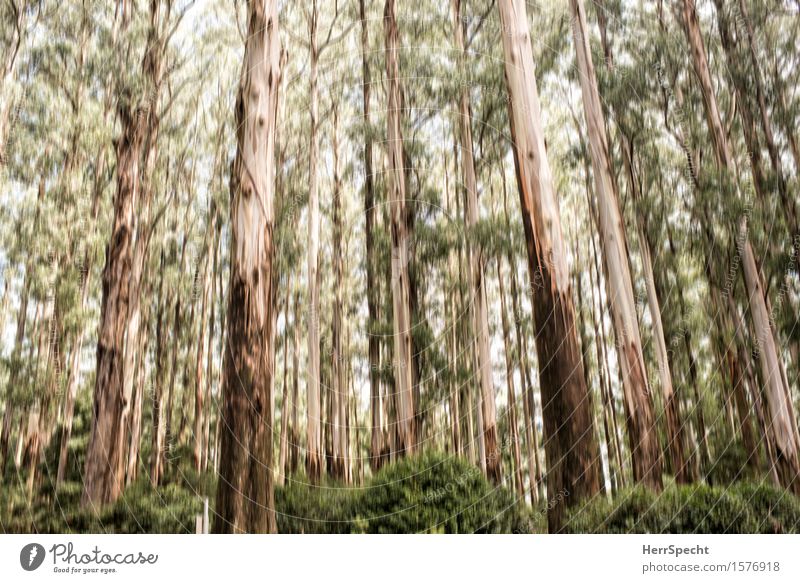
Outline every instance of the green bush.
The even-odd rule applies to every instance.
[[[640,486],[620,491],[612,502],[601,496],[573,510],[569,514],[567,528],[569,532],[579,533],[800,533],[800,500],[787,492],[763,483],[741,482],[729,487],[719,487],[702,484],[678,486],[672,485],[659,494]]]
[[[709,484],[717,486],[723,486],[746,480],[753,480],[757,478],[753,466],[748,463],[748,455],[741,442],[730,442],[718,455],[713,461],[706,475],[706,479]]]
[[[321,533],[484,533],[525,531],[530,527],[523,507],[508,491],[490,485],[477,468],[463,460],[436,453],[427,453],[401,460],[382,469],[375,477],[359,487],[346,488],[332,483],[324,483],[318,487],[310,487],[302,478],[288,480],[285,486],[276,490],[276,504],[279,532],[288,533],[310,532]]]

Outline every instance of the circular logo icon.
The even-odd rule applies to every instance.
[[[33,571],[40,567],[44,560],[46,555],[44,547],[37,543],[30,543],[23,547],[20,553],[20,563],[23,569],[27,571]]]

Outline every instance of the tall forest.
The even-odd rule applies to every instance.
[[[769,533],[800,532],[800,10],[798,0],[63,0],[2,0],[0,18],[0,532],[437,533]]]

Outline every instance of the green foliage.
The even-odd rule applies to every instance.
[[[509,492],[488,483],[478,469],[464,460],[439,453],[425,453],[387,466],[361,487],[344,488],[330,482],[312,488],[301,478],[290,479],[284,488],[276,488],[276,505],[279,532],[288,533],[503,533],[527,531],[528,525],[524,508]]]
[[[728,444],[718,455],[709,468],[706,478],[710,484],[718,486],[725,486],[741,480],[755,479],[755,473],[752,467],[748,463],[748,455],[741,443],[737,441]]]
[[[785,491],[764,483],[741,482],[727,488],[699,484],[684,486],[670,486],[660,494],[639,486],[621,491],[613,501],[600,497],[571,511],[567,526],[571,533],[678,533],[682,534],[695,533],[721,534],[726,533],[800,533],[800,500]]]

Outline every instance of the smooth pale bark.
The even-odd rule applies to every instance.
[[[220,413],[220,460],[214,529],[218,533],[253,532],[276,532],[272,463],[272,378],[274,370],[274,242],[275,134],[280,76],[280,45],[277,0],[248,0],[248,28],[235,111],[237,147],[231,178],[231,260],[225,352],[222,405]]]
[[[783,368],[783,363],[775,339],[762,282],[748,234],[748,216],[744,213],[739,222],[736,243],[741,260],[743,277],[747,293],[760,370],[774,444],[777,464],[776,470],[781,484],[795,493],[800,493],[800,447],[795,429],[796,423]],[[694,70],[701,90],[708,128],[713,140],[718,167],[732,176],[736,195],[741,195],[736,178],[732,153],[720,115],[698,19],[693,0],[683,0],[683,12],[685,31],[691,48]]]
[[[313,483],[319,482],[322,469],[320,456],[322,444],[321,423],[320,367],[319,262],[319,230],[320,226],[317,163],[319,155],[319,145],[317,133],[318,121],[318,67],[319,53],[317,43],[317,24],[318,14],[316,0],[314,0],[311,13],[309,34],[310,40],[309,106],[310,124],[308,230],[307,271],[308,301],[307,321],[308,329],[308,361],[306,378],[307,392],[307,434],[306,467],[309,480]]]
[[[488,304],[486,295],[483,266],[484,262],[483,252],[479,245],[468,238],[468,252],[470,260],[471,285],[470,290],[473,318],[473,337],[476,344],[476,358],[477,378],[480,386],[481,394],[484,446],[487,453],[486,474],[493,483],[500,483],[502,460],[499,449],[497,433],[495,393],[492,378],[492,366],[489,347]],[[474,229],[478,222],[478,190],[473,151],[469,86],[462,82],[458,103],[459,131],[461,154],[461,173],[465,191],[466,207],[465,217],[466,229],[468,233]],[[455,46],[458,52],[461,72],[465,75],[467,58],[464,36],[465,24],[461,15],[461,0],[451,0],[451,8],[454,26]]]
[[[140,334],[138,350],[140,356],[137,360],[137,369],[134,376],[135,397],[130,427],[130,437],[128,450],[126,478],[126,485],[132,483],[137,477],[142,430],[142,420],[149,367],[146,357],[149,340],[149,334]],[[149,307],[146,306],[143,314],[144,330],[148,328],[147,319],[149,315]],[[146,296],[150,294],[149,286],[143,292]]]
[[[607,276],[606,280],[624,388],[626,417],[631,448],[635,480],[657,490],[662,488],[660,452],[656,424],[644,360],[629,265],[626,237],[613,176],[605,123],[589,43],[585,12],[582,0],[570,0],[573,30],[585,118],[588,134],[598,211],[598,226],[604,263]]]
[[[551,504],[548,513],[548,527],[551,532],[560,532],[564,523],[565,508],[593,496],[599,492],[598,448],[594,431],[590,394],[583,378],[583,364],[578,343],[565,247],[562,237],[560,214],[544,143],[540,107],[525,4],[523,0],[499,0],[499,4],[505,62],[505,75],[508,92],[513,146],[523,223],[526,238],[539,360],[547,461],[548,494],[553,498],[566,489],[570,494],[560,503]]]
[[[387,194],[390,205],[391,259],[391,286],[393,313],[393,325],[394,359],[393,366],[396,400],[397,450],[400,455],[413,454],[416,448],[416,425],[415,406],[412,382],[412,366],[411,310],[409,272],[410,248],[407,226],[408,213],[402,127],[403,109],[401,82],[399,66],[399,42],[394,0],[386,0],[384,14],[385,51],[388,101],[387,112]]]

